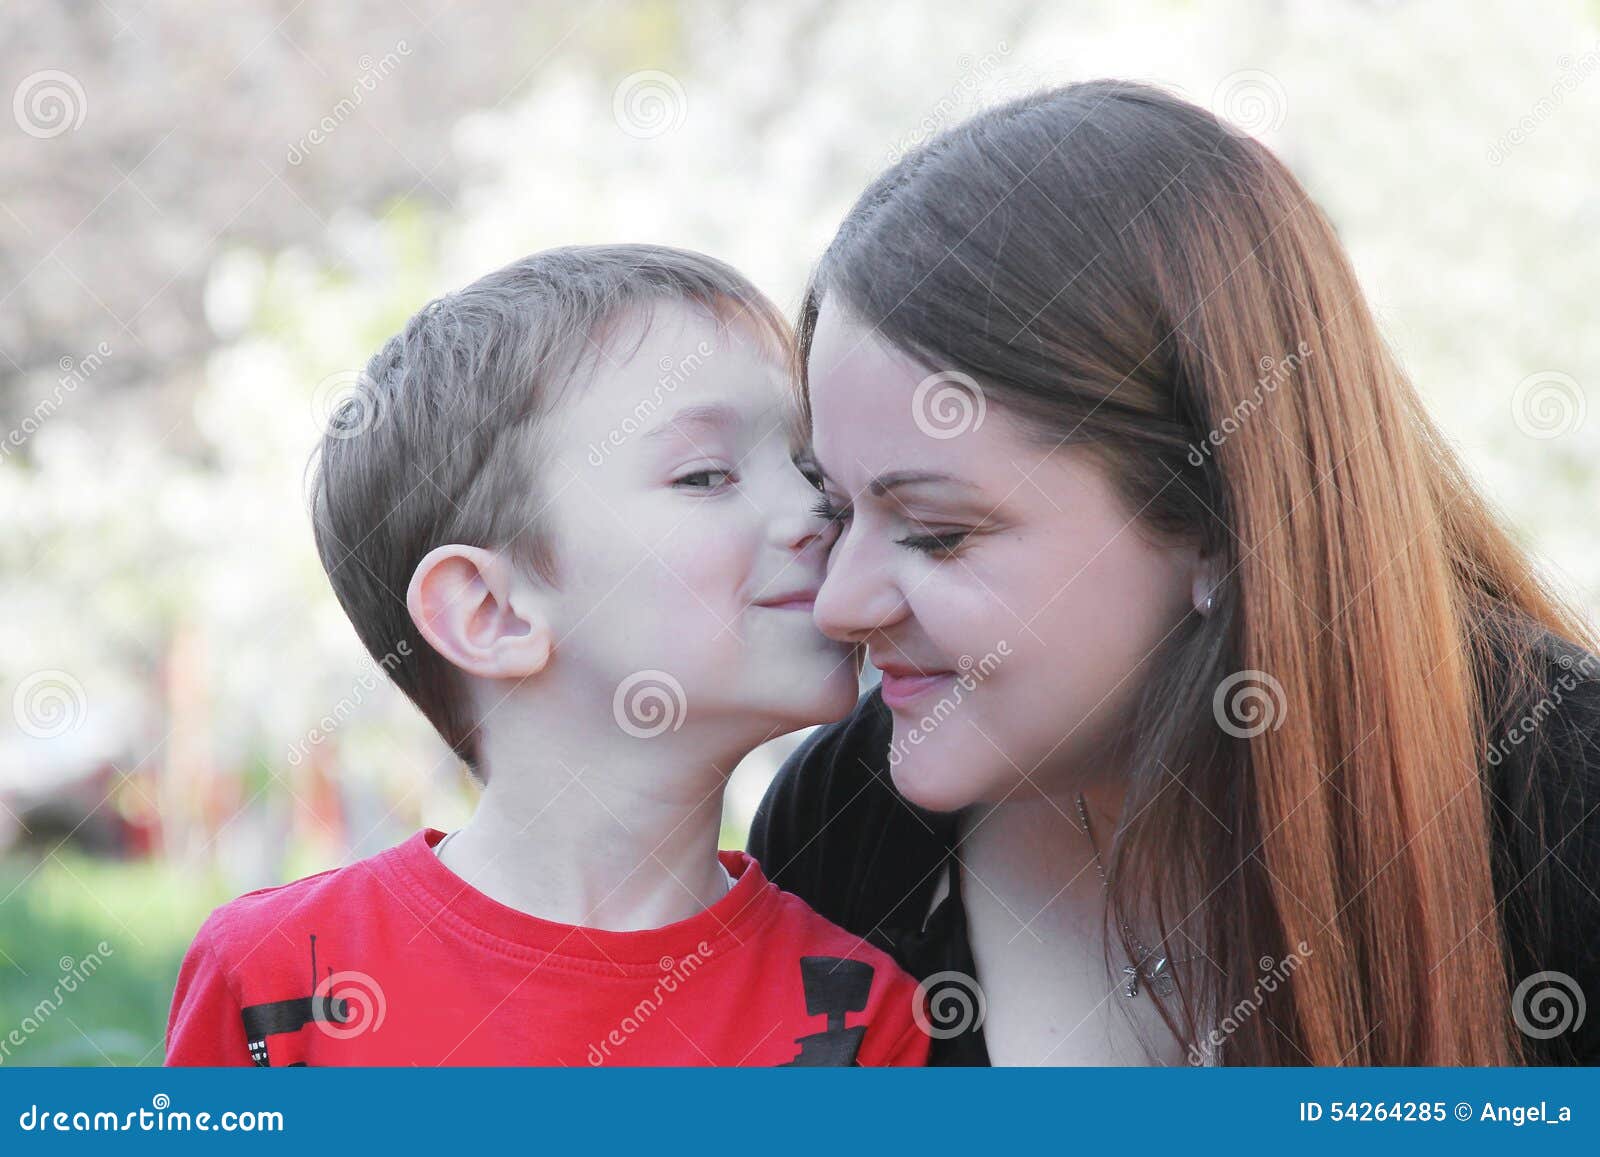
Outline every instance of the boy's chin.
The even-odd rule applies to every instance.
[[[782,702],[775,702],[755,708],[756,712],[766,716],[789,731],[836,722],[849,715],[855,704],[854,687],[842,693],[828,693],[800,703],[787,696]]]
[[[810,686],[807,694],[796,696],[796,685],[805,686],[798,675],[787,685],[774,685],[768,695],[750,694],[753,689],[747,688],[740,697],[751,716],[766,721],[770,727],[781,727],[784,733],[804,728],[836,722],[849,715],[857,700],[857,683],[853,672],[838,672]]]

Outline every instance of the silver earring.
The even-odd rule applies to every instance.
[[[1208,616],[1213,612],[1215,605],[1215,592],[1208,592],[1201,606],[1200,611],[1203,616]]]

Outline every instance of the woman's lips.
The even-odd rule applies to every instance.
[[[905,708],[937,688],[947,683],[956,674],[952,671],[924,673],[882,670],[881,692],[884,703],[892,709]]]

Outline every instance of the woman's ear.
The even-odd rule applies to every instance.
[[[447,545],[432,549],[416,567],[407,591],[407,609],[419,632],[438,653],[462,671],[487,679],[524,678],[542,671],[550,659],[553,632],[537,590],[502,553],[461,545]]]

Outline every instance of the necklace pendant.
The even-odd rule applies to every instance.
[[[1160,957],[1148,972],[1143,971],[1138,964],[1127,965],[1122,970],[1125,978],[1123,988],[1125,997],[1132,999],[1138,997],[1141,980],[1145,982],[1154,994],[1164,997],[1171,996],[1175,990],[1175,979],[1168,967],[1169,957]]]
[[[1148,978],[1152,989],[1156,994],[1164,997],[1172,995],[1175,990],[1175,982],[1173,974],[1168,969],[1168,957],[1162,957],[1157,961]]]

